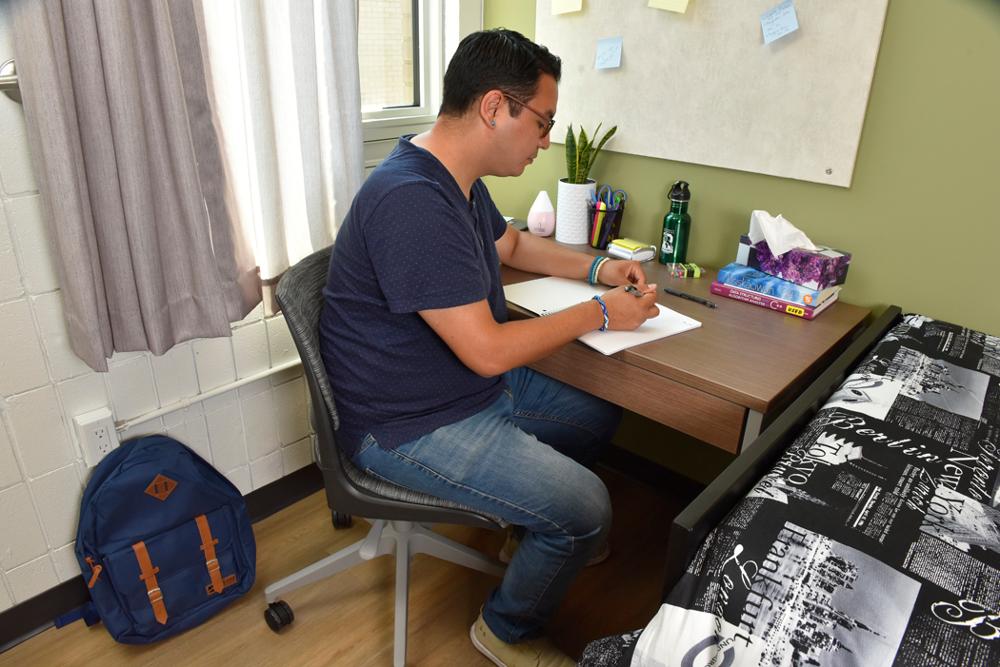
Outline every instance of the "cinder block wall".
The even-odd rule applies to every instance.
[[[264,318],[260,307],[235,326],[233,338],[199,340],[179,345],[162,357],[141,353],[118,354],[112,359],[109,373],[94,373],[73,354],[67,342],[59,289],[28,151],[23,109],[0,94],[0,394],[0,612],[80,574],[73,552],[79,501],[89,473],[73,433],[72,416],[103,406],[111,407],[116,420],[128,420],[298,358],[282,317]],[[190,445],[246,493],[274,481],[312,462],[306,386],[299,370],[294,368],[199,402],[121,434],[122,439],[144,433],[165,432]],[[8,3],[0,3],[0,63],[13,57]]]

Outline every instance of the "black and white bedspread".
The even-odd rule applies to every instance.
[[[617,657],[619,665],[951,665],[1000,666],[1000,338],[911,314],[889,332],[827,402],[770,471],[709,535],[651,623]]]

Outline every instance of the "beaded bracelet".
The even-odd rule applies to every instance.
[[[600,295],[594,295],[591,299],[597,301],[602,311],[603,319],[603,325],[597,330],[602,332],[607,330],[609,323],[609,319],[606,305],[604,301]]]

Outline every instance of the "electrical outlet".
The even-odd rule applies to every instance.
[[[84,457],[88,467],[95,467],[104,456],[119,445],[116,429],[111,411],[105,407],[76,416],[73,419],[78,441],[83,451]]]

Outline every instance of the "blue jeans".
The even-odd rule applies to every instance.
[[[606,486],[587,466],[595,462],[601,446],[610,440],[620,419],[620,408],[526,368],[516,368],[503,376],[509,387],[489,408],[471,417],[443,427],[394,449],[382,449],[369,433],[353,462],[371,474],[412,489],[487,512],[525,530],[525,535],[499,586],[490,594],[483,609],[483,618],[495,635],[508,644],[538,636],[556,610],[575,576],[606,539],[611,524],[611,506]]]

